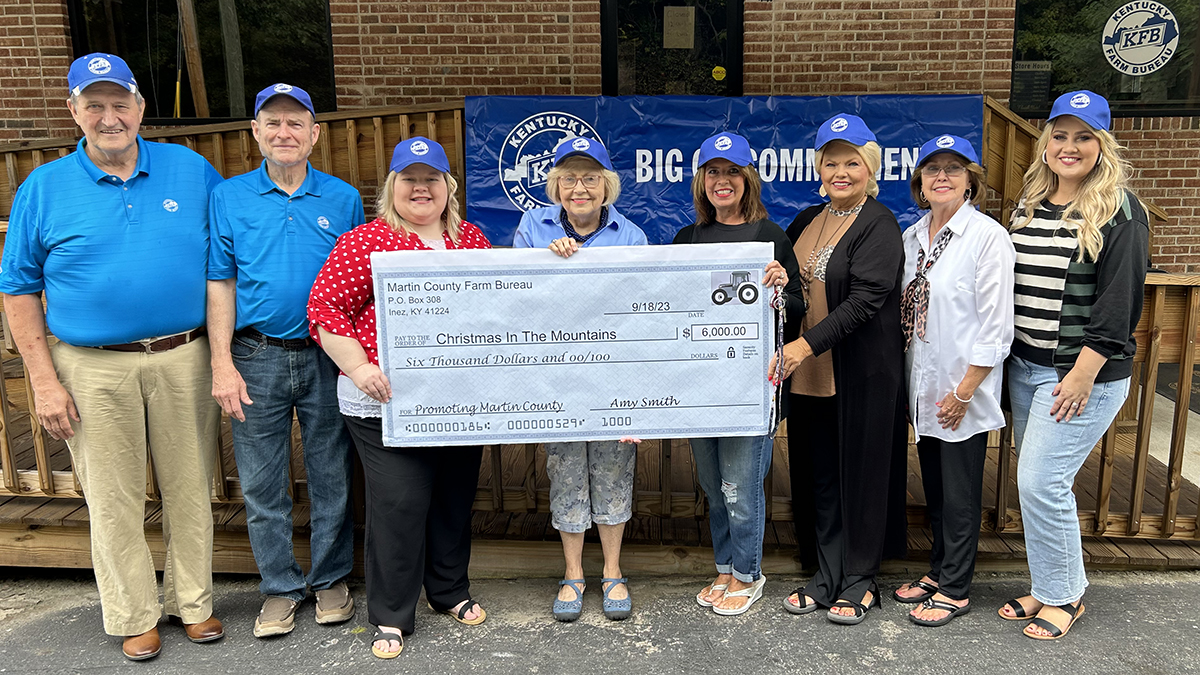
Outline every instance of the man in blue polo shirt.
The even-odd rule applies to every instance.
[[[257,638],[292,632],[295,611],[310,586],[315,591],[317,623],[343,623],[355,614],[345,581],[353,565],[353,523],[350,509],[351,441],[340,414],[337,397],[338,368],[309,336],[306,305],[314,280],[340,235],[365,221],[361,198],[357,190],[341,180],[314,169],[307,161],[320,132],[309,95],[298,87],[280,83],[264,89],[257,96],[252,130],[265,159],[257,171],[232,178],[214,190],[211,199],[211,245],[208,272],[208,324],[212,346],[213,396],[232,419],[233,442],[244,498],[251,544],[262,579],[259,589],[266,597],[252,631]],[[287,492],[294,410],[299,419],[311,510],[311,570],[306,578],[294,557],[292,545],[292,501]]]
[[[166,613],[183,624],[188,638],[202,643],[223,637],[221,622],[212,615],[212,522],[210,494],[220,415],[208,394],[211,380],[205,313],[209,194],[222,178],[203,157],[181,145],[144,142],[138,134],[145,104],[130,69],[118,56],[96,53],[78,59],[70,67],[68,108],[84,135],[73,154],[35,169],[16,192],[0,272],[0,285],[13,336],[29,372],[37,418],[53,438],[66,440],[89,508],[92,561],[99,589],[106,633],[124,636],[123,651],[133,661],[157,656],[161,645],[156,627],[161,615],[154,565],[144,534],[147,442],[163,499],[163,535],[167,548],[163,582]],[[60,342],[48,345],[47,326]]]

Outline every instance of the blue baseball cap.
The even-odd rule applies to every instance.
[[[712,159],[723,158],[738,166],[749,166],[753,164],[753,159],[749,143],[743,136],[730,132],[722,132],[706,139],[701,145],[697,162],[697,166],[702,166]]]
[[[556,148],[553,164],[556,166],[565,159],[572,156],[581,155],[592,158],[604,168],[610,171],[614,170],[607,151],[603,144],[599,140],[580,137],[576,137],[563,140]]]
[[[450,173],[450,166],[446,153],[440,144],[425,137],[417,136],[402,141],[395,146],[389,170],[396,172],[402,171],[410,165],[419,163],[424,164],[444,173]]]
[[[917,166],[923,165],[927,159],[937,154],[948,152],[956,154],[967,160],[968,162],[978,164],[979,162],[978,156],[970,142],[958,136],[950,135],[942,135],[928,141],[921,146],[917,162]]]
[[[832,140],[841,140],[856,146],[862,146],[869,142],[875,142],[877,138],[860,117],[850,114],[840,114],[832,117],[821,124],[817,131],[815,145],[815,149],[819,150]]]
[[[104,53],[92,53],[77,59],[71,64],[68,75],[68,86],[71,93],[77,97],[88,86],[97,82],[111,82],[121,85],[132,93],[137,93],[138,86],[132,72],[124,60],[115,55]]]
[[[1067,92],[1060,96],[1054,101],[1048,121],[1064,115],[1070,115],[1078,118],[1094,129],[1110,130],[1111,122],[1111,115],[1109,105],[1106,99],[1100,95],[1086,90]]]
[[[315,111],[309,94],[302,89],[285,83],[278,83],[265,88],[257,94],[254,110],[255,118],[261,109],[268,101],[276,96],[285,96],[291,98],[301,104],[315,116]]]

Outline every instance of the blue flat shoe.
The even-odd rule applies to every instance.
[[[572,579],[559,581],[559,586],[570,586],[576,592],[576,598],[570,601],[565,601],[561,600],[556,597],[553,604],[552,614],[556,620],[564,622],[569,622],[577,620],[580,616],[582,611],[582,600],[583,588],[580,586],[586,583],[584,579]]]
[[[628,618],[631,613],[631,597],[629,596],[623,599],[615,600],[609,598],[609,594],[616,585],[621,584],[627,584],[627,578],[602,578],[602,587],[604,596],[603,603],[603,610],[606,617],[610,620],[623,620]]]

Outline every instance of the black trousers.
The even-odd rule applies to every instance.
[[[395,448],[382,446],[381,419],[343,416],[361,459],[366,480],[366,526],[365,549],[366,590],[370,623],[398,627],[406,636],[414,631],[416,607],[423,585],[427,600],[435,610],[445,611],[470,597],[468,571],[471,548],[471,513],[482,456],[482,447]]]
[[[841,473],[838,424],[837,397],[817,397],[789,394],[788,430],[790,471],[792,483],[793,503],[798,504],[796,517],[797,535],[803,556],[806,544],[814,540],[818,569],[802,591],[822,606],[830,606],[840,598],[860,602],[874,582],[874,577],[848,574],[845,570],[845,540],[842,514]]]
[[[975,565],[981,520],[982,483],[987,449],[987,432],[982,432],[963,441],[949,442],[926,436],[917,443],[927,507],[933,538],[930,578],[937,583],[942,594],[956,600],[968,599]]]

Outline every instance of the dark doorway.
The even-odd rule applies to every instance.
[[[743,0],[601,0],[602,58],[602,92],[606,95],[697,95],[738,96],[742,95],[743,37]]]

